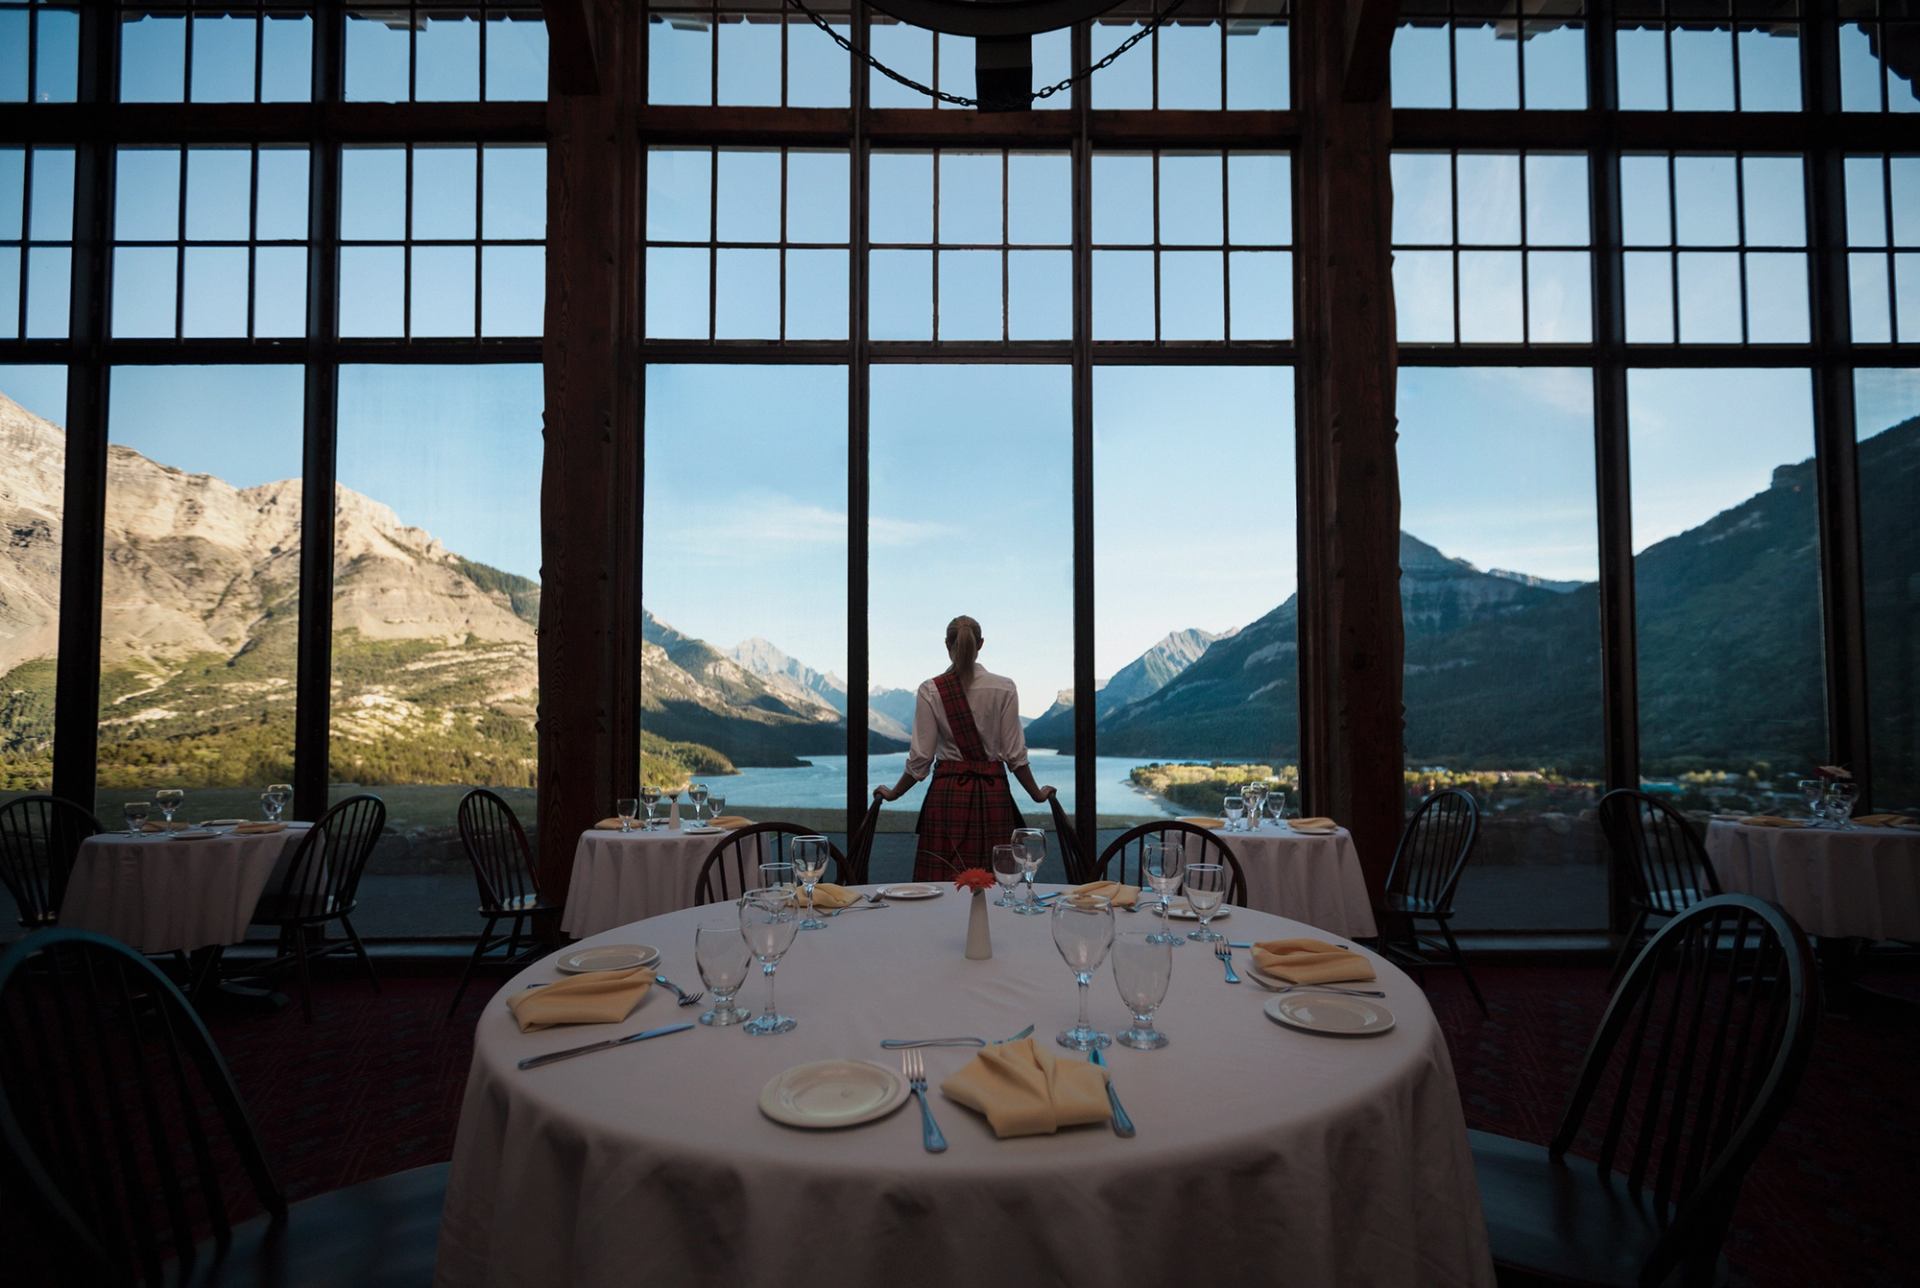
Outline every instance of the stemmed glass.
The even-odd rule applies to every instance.
[[[709,795],[708,787],[701,783],[693,783],[689,790],[689,798],[693,805],[695,826],[701,825],[705,805]]]
[[[1225,820],[1225,831],[1236,832],[1242,830],[1241,826],[1246,816],[1247,805],[1244,797],[1239,795],[1229,795],[1224,798],[1223,809]]]
[[[1264,805],[1268,789],[1264,783],[1250,781],[1241,791],[1246,805],[1249,831],[1258,831],[1262,825],[1264,814]]]
[[[696,967],[706,988],[713,994],[714,1006],[697,1017],[702,1024],[719,1027],[737,1024],[748,1019],[748,1013],[734,1004],[734,998],[744,983],[752,963],[752,954],[743,935],[741,925],[715,924],[695,927]]]
[[[272,791],[268,790],[262,793],[260,797],[260,802],[264,820],[268,822],[277,822],[285,802]]]
[[[1827,787],[1825,811],[1828,818],[1837,829],[1852,830],[1851,815],[1857,801],[1859,790],[1858,783],[1850,780],[1837,780]]]
[[[1116,1037],[1120,1044],[1139,1050],[1149,1050],[1167,1046],[1169,1039],[1153,1027],[1153,1013],[1164,999],[1170,983],[1171,948],[1158,934],[1128,930],[1115,935],[1112,947],[1112,971],[1120,996],[1132,1016],[1132,1027]]]
[[[1012,892],[1020,884],[1025,870],[1024,857],[1019,847],[1011,844],[993,846],[991,864],[992,872],[1001,889],[999,898],[994,901],[994,906],[1017,909],[1019,904]]]
[[[163,821],[170,825],[176,812],[182,805],[185,792],[181,789],[158,789],[153,794],[153,801],[162,812]]]
[[[1275,789],[1267,800],[1267,808],[1276,828],[1283,827],[1288,811],[1286,794],[1283,790]]]
[[[1104,896],[1075,893],[1057,899],[1051,908],[1053,938],[1062,958],[1075,974],[1079,997],[1079,1016],[1075,1025],[1056,1034],[1056,1043],[1071,1050],[1084,1051],[1108,1047],[1112,1041],[1111,1035],[1092,1028],[1088,1014],[1088,995],[1092,976],[1105,959],[1114,937],[1114,921],[1110,900]]]
[[[1152,942],[1176,945],[1183,942],[1180,935],[1172,931],[1167,919],[1171,896],[1179,889],[1184,868],[1184,843],[1178,836],[1144,838],[1142,848],[1142,870],[1148,883],[1158,896],[1159,929],[1150,936]]]
[[[795,866],[792,862],[774,861],[760,864],[758,869],[761,881],[760,889],[775,892],[790,906],[796,889]]]
[[[800,930],[815,930],[828,928],[828,923],[815,915],[814,899],[816,883],[825,875],[829,851],[827,837],[816,835],[802,835],[793,838],[790,849],[793,873],[802,882],[806,900],[806,917],[797,925]]]
[[[1214,942],[1224,937],[1210,928],[1210,920],[1223,902],[1226,886],[1226,869],[1222,864],[1190,864],[1184,869],[1183,882],[1187,902],[1200,921],[1199,929],[1188,933],[1188,939],[1201,942]]]
[[[797,1020],[779,1014],[775,998],[775,973],[779,963],[794,941],[798,928],[798,921],[787,904],[786,892],[768,889],[748,892],[739,902],[740,933],[755,959],[759,961],[769,987],[768,1002],[762,1013],[744,1025],[742,1030],[753,1035],[785,1034],[797,1027]]]
[[[1817,778],[1810,778],[1798,781],[1799,789],[1807,805],[1814,828],[1824,824],[1827,787],[1825,780]]]
[[[274,803],[269,805],[263,799],[263,806],[270,821],[278,821],[286,806],[292,800],[293,788],[289,783],[273,783],[266,788],[266,796],[273,798]]]
[[[659,786],[649,785],[642,785],[639,798],[645,810],[645,827],[649,832],[656,826],[655,811],[662,794]]]
[[[123,804],[123,812],[129,835],[139,835],[150,813],[149,801],[130,801]]]
[[[1046,837],[1043,830],[1036,828],[1019,828],[1012,831],[1012,842],[1020,851],[1024,870],[1025,902],[1015,909],[1025,915],[1037,915],[1046,911],[1035,903],[1033,884],[1035,876],[1044,861],[1046,850]]]
[[[723,816],[726,806],[726,797],[711,794],[708,799],[709,823],[713,823]]]
[[[616,802],[616,812],[620,821],[620,832],[624,834],[632,831],[634,818],[638,810],[638,798],[619,798]]]

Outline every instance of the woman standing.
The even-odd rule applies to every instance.
[[[1055,788],[1038,786],[1032,774],[1018,712],[1017,688],[1010,679],[986,671],[975,661],[984,641],[979,622],[963,614],[946,625],[945,641],[951,664],[947,670],[919,685],[906,770],[895,786],[874,789],[876,799],[894,801],[932,770],[933,776],[916,828],[919,837],[914,879],[938,880],[962,869],[990,867],[992,846],[1006,843],[1014,829],[1024,826],[1006,780],[1010,769],[1035,802],[1053,799]]]

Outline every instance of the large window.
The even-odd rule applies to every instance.
[[[1515,22],[1512,8],[1495,0],[1414,0],[1400,7],[1403,23],[1397,30],[1392,48],[1392,101],[1395,108],[1526,109],[1575,109],[1587,106],[1583,0],[1551,0],[1526,7],[1524,20]]]
[[[0,530],[9,534],[5,561],[0,563],[0,801],[22,791],[50,791],[54,729],[66,451],[64,437],[66,374],[62,367],[0,365],[0,456],[7,464],[0,486]]]
[[[1920,156],[1848,156],[1844,162],[1849,297],[1853,340],[1860,343],[1920,342]]]
[[[313,21],[305,6],[255,2],[205,7],[192,15],[173,9],[126,5],[121,15],[119,98],[127,103],[304,102],[311,96]]]
[[[1920,549],[1912,516],[1913,497],[1920,494],[1920,371],[1871,369],[1856,372],[1855,389],[1872,781],[1875,808],[1920,815]]]
[[[1791,0],[1653,0],[1618,6],[1615,33],[1619,83],[1618,104],[1622,110],[1729,111],[1797,111],[1801,109],[1799,7]]]
[[[67,333],[71,284],[74,175],[74,151],[69,148],[0,148],[0,339],[62,339]]]

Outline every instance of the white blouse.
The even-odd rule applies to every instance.
[[[987,759],[1004,762],[1010,771],[1027,764],[1029,757],[1019,716],[1017,688],[1011,679],[987,671],[976,664],[972,679],[964,687]],[[962,760],[933,678],[918,686],[915,716],[905,771],[916,779],[924,779],[936,760]]]

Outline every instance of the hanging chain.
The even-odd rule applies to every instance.
[[[845,51],[875,71],[906,87],[936,100],[961,107],[979,107],[979,100],[935,89],[920,83],[886,66],[870,53],[857,47],[803,0],[784,0],[788,5],[800,12]],[[1030,101],[1040,101],[1066,90],[1113,64],[1116,60],[1164,24],[1183,4],[1185,0],[1171,0],[1150,22],[1129,36],[1109,53],[1089,66],[1084,73],[1072,75],[1029,94]]]

